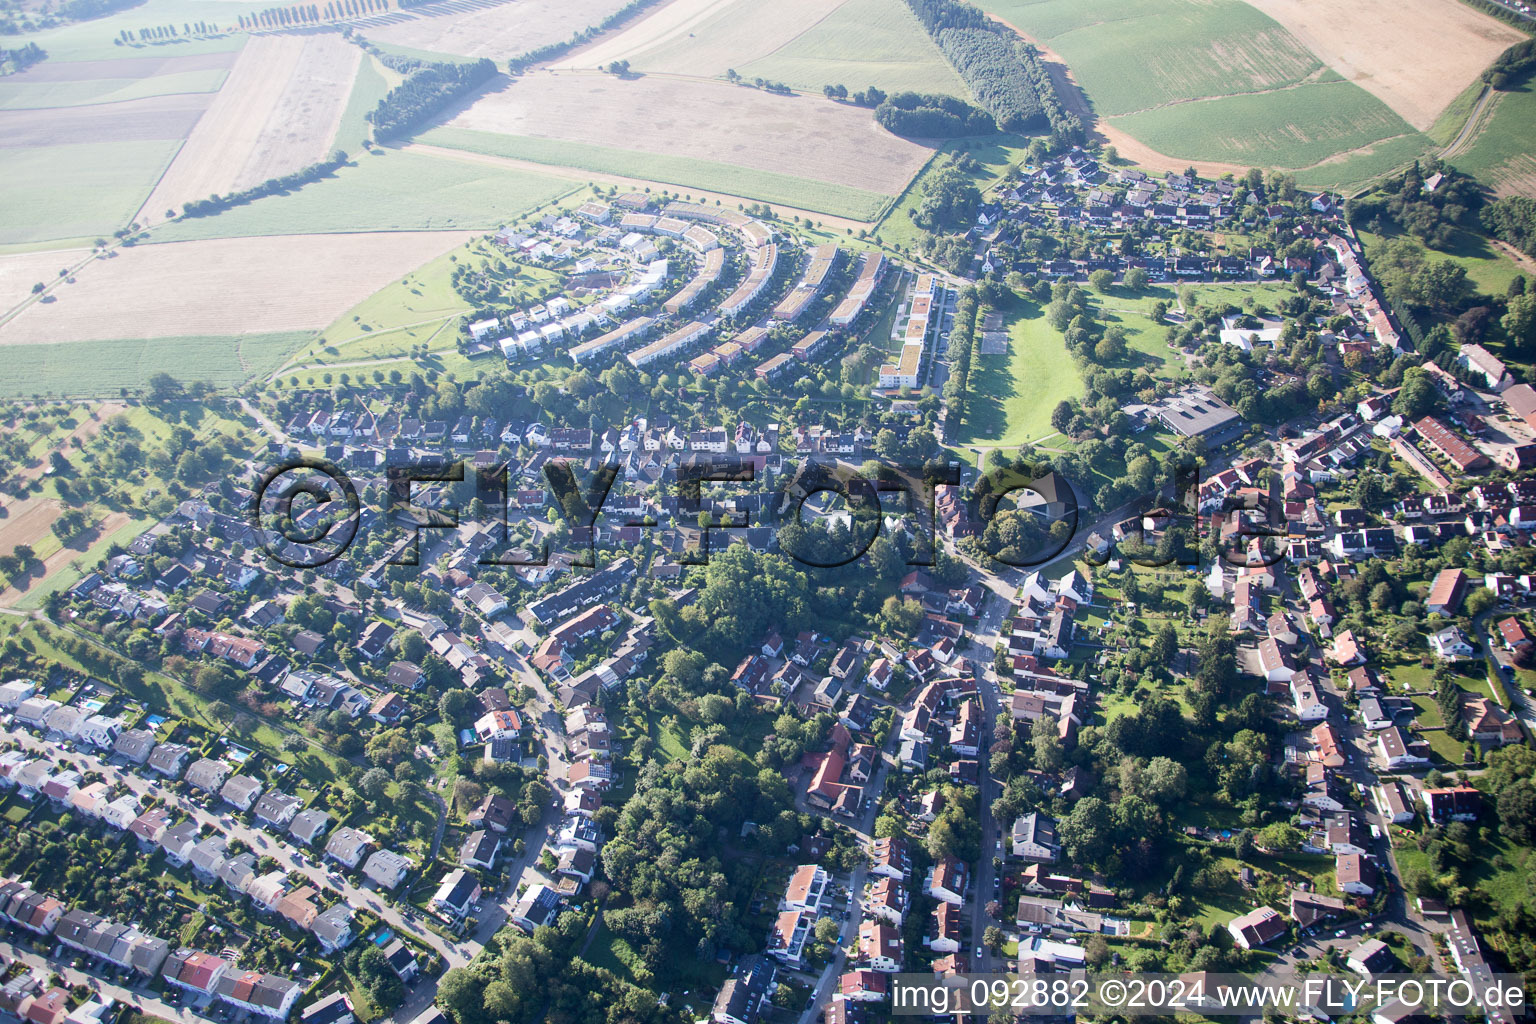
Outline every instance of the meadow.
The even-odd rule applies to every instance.
[[[154,229],[154,241],[258,235],[406,230],[482,229],[499,227],[574,190],[571,182],[538,174],[393,150],[375,150],[360,154],[333,175],[293,193],[263,198],[212,217],[185,219],[164,224]]]
[[[1455,246],[1447,251],[1429,249],[1412,235],[1397,233],[1382,235],[1359,229],[1358,235],[1368,262],[1375,250],[1390,240],[1406,238],[1432,262],[1448,259],[1463,267],[1479,291],[1492,295],[1503,296],[1511,280],[1521,275],[1521,271],[1510,259],[1491,247],[1483,237],[1462,231],[1457,233]]]
[[[979,355],[972,371],[970,411],[965,424],[952,439],[954,445],[984,445],[1012,447],[1053,433],[1049,418],[1059,401],[1080,396],[1084,382],[1066,350],[1064,337],[1053,329],[1033,303],[1008,314],[1009,352],[1005,355]]]
[[[699,188],[864,221],[874,220],[892,197],[869,190],[719,162],[658,153],[640,152],[581,142],[513,135],[441,126],[417,136],[421,142],[459,150],[605,174],[617,174],[682,187]]]
[[[903,0],[849,0],[771,53],[736,69],[746,77],[760,77],[816,92],[825,84],[846,84],[853,92],[872,85],[887,92],[906,90],[951,95],[970,100],[969,90],[927,35]]]
[[[1536,77],[1528,77],[1519,87],[1498,95],[1495,108],[1469,146],[1450,160],[1457,168],[1476,176],[1501,195],[1517,194],[1536,198],[1536,115]]]
[[[50,394],[89,397],[116,396],[120,388],[142,388],[154,373],[168,372],[185,382],[204,380],[221,387],[232,387],[275,370],[285,357],[311,336],[311,332],[276,332],[232,337],[175,337],[7,346],[0,374],[0,396],[15,397]]]

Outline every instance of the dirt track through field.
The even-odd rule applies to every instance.
[[[377,290],[471,237],[470,232],[388,232],[372,233],[237,238],[142,245],[119,250],[114,258],[96,260],[80,271],[75,282],[57,290],[57,302],[31,305],[0,327],[0,351],[7,345],[138,338],[213,336],[217,337],[323,328]]]
[[[323,158],[329,152],[362,52],[335,32],[298,35],[263,35],[250,38],[221,88],[140,211],[140,222],[160,222],[168,210],[180,211],[185,202],[246,188],[268,179],[300,169]]]

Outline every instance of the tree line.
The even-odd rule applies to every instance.
[[[908,0],[908,5],[978,100],[995,118],[998,126],[1008,131],[1022,131],[1045,125],[1046,120],[1040,97],[1026,72],[1014,40],[1005,28],[992,21],[979,9],[951,0]]]
[[[144,0],[67,0],[59,9],[63,16],[72,20],[86,20],[98,18],[135,7],[144,2]]]
[[[315,25],[366,14],[387,12],[389,8],[388,0],[333,0],[322,7],[317,4],[301,4],[265,9],[253,15],[238,15],[239,25],[242,29],[253,30],[260,28],[277,29],[298,25]]]
[[[1520,196],[1513,196],[1495,200],[1482,211],[1482,223],[1495,237],[1515,247],[1528,255],[1536,256],[1536,200]]]
[[[0,49],[0,76],[17,73],[47,58],[47,53],[34,42],[30,42],[16,49]]]
[[[235,206],[243,205],[266,196],[285,193],[332,174],[349,160],[347,152],[337,150],[326,159],[285,175],[272,178],[243,190],[222,195],[212,195],[205,199],[188,201],[183,206],[183,217],[211,216]]]
[[[878,105],[874,115],[876,122],[894,134],[905,137],[946,138],[994,134],[998,128],[991,114],[956,98],[942,95],[903,92],[892,95]]]
[[[486,57],[470,63],[428,62],[382,54],[381,60],[394,70],[406,73],[406,80],[391,90],[366,117],[373,126],[375,137],[381,141],[407,134],[427,121],[449,103],[481,86],[497,73],[495,63]]]
[[[1506,90],[1514,88],[1536,64],[1536,39],[1527,39],[1508,48],[1481,74],[1482,80],[1496,90]]]
[[[578,31],[567,40],[548,44],[510,59],[507,64],[508,74],[516,75],[528,68],[562,55],[633,16],[642,10],[658,2],[658,0],[632,0],[611,14],[598,24]],[[413,0],[400,6],[413,6],[433,0]]]
[[[965,421],[969,396],[969,375],[973,362],[978,334],[976,326],[980,313],[977,289],[973,286],[963,290],[957,300],[950,340],[950,347],[954,361],[943,392],[947,408],[947,422],[951,430]]]

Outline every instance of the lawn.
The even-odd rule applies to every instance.
[[[420,142],[473,152],[589,171],[595,174],[623,175],[686,188],[692,187],[864,221],[876,220],[893,197],[854,187],[799,178],[789,175],[724,163],[663,154],[648,153],[577,142],[440,127],[417,136]]]
[[[1528,77],[1519,87],[1498,95],[1493,113],[1484,119],[1484,125],[1468,149],[1450,160],[1459,169],[1477,176],[1485,183],[1501,191],[1515,191],[1527,196],[1536,194],[1536,117],[1536,78]]]
[[[1508,284],[1514,278],[1521,275],[1521,271],[1510,259],[1491,247],[1481,236],[1465,231],[1456,232],[1454,247],[1447,251],[1430,249],[1414,236],[1397,232],[1381,235],[1362,230],[1357,233],[1369,263],[1372,252],[1390,240],[1406,239],[1432,263],[1448,259],[1465,269],[1469,278],[1480,292],[1501,297],[1505,295]]]
[[[1051,433],[1050,415],[1058,402],[1082,394],[1082,378],[1067,353],[1063,336],[1055,331],[1032,304],[1024,312],[1010,312],[1007,327],[1010,340],[1008,355],[980,355],[971,372],[969,416],[953,440],[958,445],[977,444],[1015,446]]]
[[[1385,104],[1351,82],[1313,82],[1274,93],[1234,95],[1142,111],[1110,119],[1113,125],[1172,157],[1298,169],[1307,168],[1335,156],[1372,146],[1378,159],[1372,164],[1330,164],[1308,177],[1339,183],[1372,177],[1425,152],[1433,145],[1429,137],[1415,131]]]
[[[745,77],[759,77],[814,91],[827,84],[845,84],[853,92],[872,85],[886,92],[909,91],[946,94],[969,100],[970,92],[902,0],[849,0],[777,50],[738,69]]]
[[[7,346],[4,367],[0,369],[0,395],[15,397],[48,394],[107,397],[116,395],[120,388],[143,388],[154,373],[169,372],[184,382],[206,380],[221,388],[237,385],[255,376],[270,373],[289,354],[312,335],[301,331],[226,337],[180,337]]]
[[[577,189],[571,182],[540,174],[401,151],[377,150],[355,155],[352,162],[329,177],[287,194],[267,197],[213,216],[172,221],[154,229],[154,241],[258,235],[407,230],[487,229],[500,227]]]
[[[0,148],[0,179],[6,183],[5,217],[0,222],[0,245],[107,236],[126,225],[150,193],[181,145],[177,139],[128,142],[84,142],[57,146]]]

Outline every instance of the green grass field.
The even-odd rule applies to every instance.
[[[1113,125],[1173,157],[1297,168],[1309,167],[1331,157],[1399,137],[1408,137],[1419,154],[1431,146],[1428,137],[1416,132],[1383,103],[1350,82],[1335,81],[1308,84],[1269,93],[1236,95],[1164,107],[1113,118]]]
[[[902,0],[850,0],[779,49],[738,69],[746,77],[760,77],[815,91],[827,84],[845,84],[854,92],[871,85],[888,92],[908,90],[924,93],[941,93],[969,99],[971,94]]]
[[[377,150],[356,155],[353,162],[328,178],[286,195],[267,197],[213,216],[169,222],[153,230],[153,241],[278,234],[402,230],[480,229],[499,227],[575,189],[574,183],[538,174],[394,150]]]
[[[874,220],[893,197],[849,186],[809,180],[735,165],[660,154],[646,153],[575,142],[442,127],[423,132],[418,141],[456,149],[590,171],[599,174],[614,174],[660,182],[685,189],[689,187],[722,192],[752,200],[783,204],[826,214],[861,220]]]
[[[372,55],[365,55],[359,64],[350,95],[334,136],[333,147],[353,154],[362,150],[362,142],[371,138],[371,126],[365,118],[384,97],[391,86],[384,67]]]
[[[1472,174],[1497,190],[1536,196],[1536,135],[1536,76],[1530,76],[1516,89],[1500,94],[1493,111],[1468,149],[1450,161],[1459,169]]]
[[[143,387],[154,373],[169,372],[182,381],[207,380],[218,386],[234,386],[258,374],[271,373],[285,357],[311,336],[309,332],[283,332],[232,337],[183,337],[8,346],[0,378],[0,396],[19,397],[44,394],[114,397],[120,387]]]
[[[43,82],[8,82],[0,79],[0,109],[27,109],[63,107],[114,102],[173,94],[215,92],[220,88],[228,72],[222,69],[205,69],[138,78],[102,78],[77,81]]]
[[[1026,313],[1012,312],[1008,326],[1010,343],[1008,355],[982,355],[972,370],[970,411],[966,422],[953,441],[959,445],[973,444],[1015,446],[1051,433],[1050,416],[1059,401],[1081,395],[1082,379],[1068,354],[1063,336],[1051,328],[1039,311],[1031,306]]]
[[[1522,272],[1511,260],[1494,249],[1480,236],[1463,231],[1457,233],[1455,248],[1444,252],[1427,248],[1412,235],[1396,234],[1385,236],[1361,230],[1358,234],[1368,261],[1373,251],[1390,239],[1407,238],[1432,262],[1449,259],[1466,269],[1468,277],[1481,292],[1503,297],[1511,280]]]
[[[177,140],[85,143],[46,147],[0,148],[0,180],[5,182],[5,215],[0,221],[0,244],[38,242],[51,239],[73,239],[108,235],[127,224],[153,188],[181,145]]]

